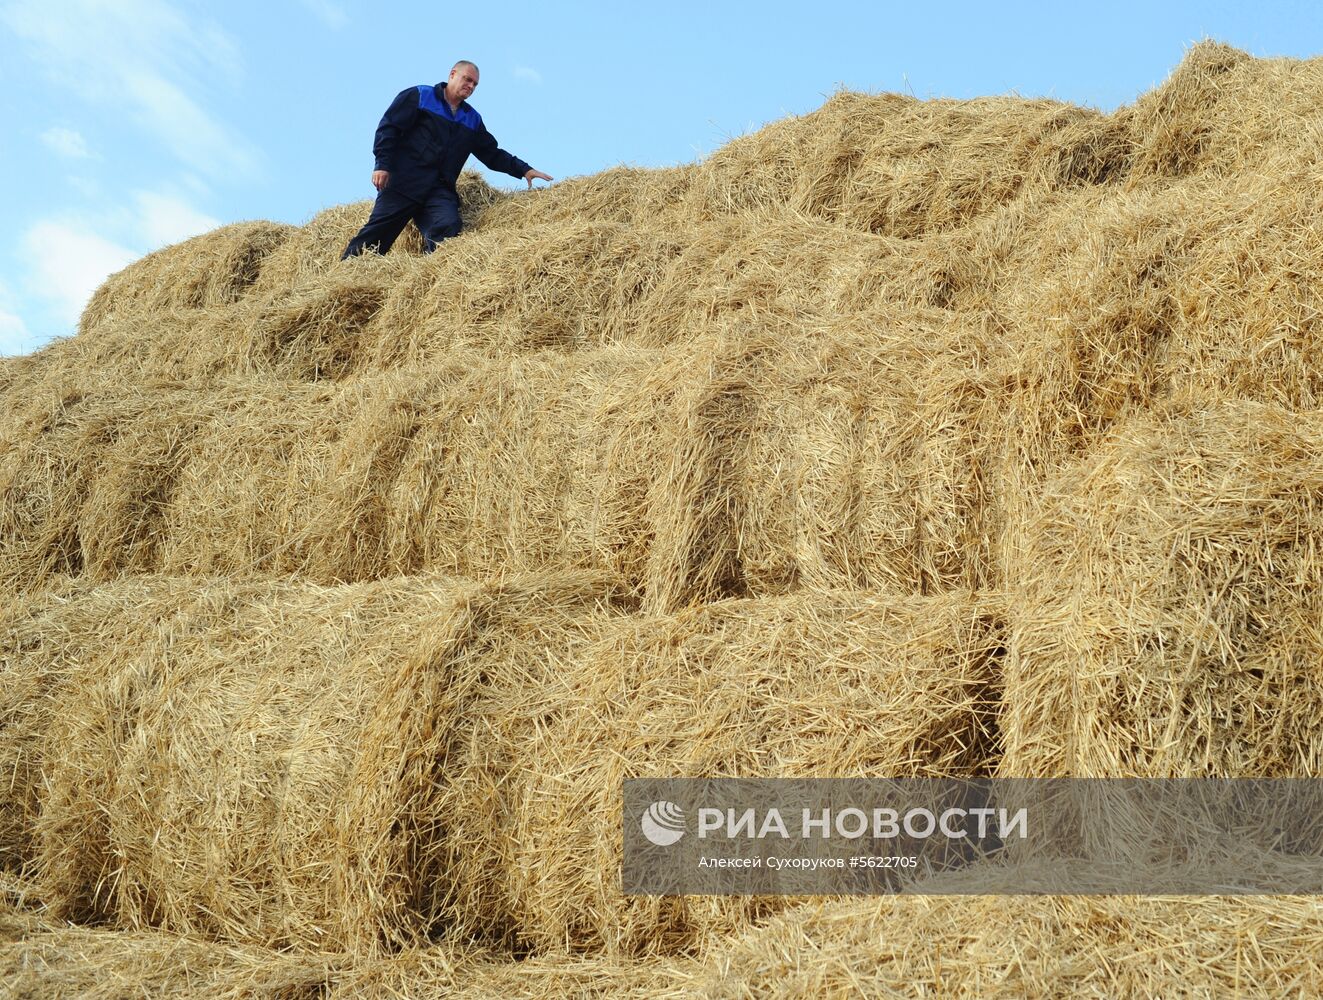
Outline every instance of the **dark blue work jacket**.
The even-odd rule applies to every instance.
[[[390,172],[389,188],[394,192],[421,202],[434,187],[442,185],[453,191],[458,177],[469,155],[473,154],[488,168],[522,178],[530,168],[529,164],[500,148],[495,138],[486,129],[478,112],[464,101],[454,113],[444,98],[445,83],[434,86],[423,85],[402,91],[394,100],[380,121],[374,141],[375,169]]]

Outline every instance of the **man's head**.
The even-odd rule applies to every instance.
[[[447,97],[453,100],[466,100],[477,87],[479,80],[479,69],[473,62],[466,60],[460,60],[453,67],[448,78],[446,90]]]

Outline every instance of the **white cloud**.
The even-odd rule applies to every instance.
[[[16,314],[0,308],[0,355],[10,355],[26,353],[32,350],[34,346],[34,339],[23,320]]]
[[[204,197],[210,197],[213,193],[212,187],[195,174],[189,173],[185,173],[178,179],[179,185],[187,189],[197,196]]]
[[[233,136],[227,128],[215,120],[179,87],[154,73],[125,73],[123,84],[126,92],[136,106],[136,117],[145,129],[153,133],[184,162],[203,172],[252,174],[256,166],[256,153],[242,143],[236,145]]]
[[[515,66],[514,73],[515,78],[526,80],[540,86],[543,82],[543,78],[539,71],[530,66]]]
[[[28,265],[23,289],[31,299],[44,301],[61,322],[74,326],[91,294],[105,279],[143,254],[215,229],[222,223],[178,196],[146,191],[135,191],[124,208],[100,215],[80,216],[67,213],[41,220],[28,229],[22,240],[22,249]],[[0,294],[0,315],[12,309]]]
[[[31,226],[23,240],[23,246],[30,268],[27,283],[30,292],[51,304],[62,322],[74,327],[84,307],[94,291],[109,275],[121,269],[138,256],[130,249],[102,237],[75,222],[46,220]]]
[[[237,44],[214,24],[187,17],[165,0],[65,0],[54,6],[43,0],[12,0],[0,9],[0,18],[27,45],[28,53],[47,76],[77,94],[82,101],[122,109],[159,138],[185,163],[214,176],[247,175],[254,171],[260,155],[251,144],[203,108],[201,95],[219,84],[237,82],[243,69]]]
[[[139,211],[138,227],[143,239],[151,250],[204,233],[220,226],[220,221],[197,210],[180,199],[147,192],[137,192],[134,197]]]
[[[84,138],[80,133],[74,130],[62,127],[52,127],[43,132],[40,137],[42,142],[59,155],[72,159],[88,159],[92,156]]]
[[[79,193],[86,199],[90,201],[100,198],[103,190],[100,182],[93,177],[73,175],[66,179],[70,187]]]
[[[349,18],[342,5],[331,0],[302,0],[304,6],[308,9],[333,30],[341,30],[348,22]]]

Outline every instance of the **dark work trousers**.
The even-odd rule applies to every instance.
[[[459,205],[456,193],[439,185],[429,192],[423,203],[394,193],[389,187],[378,195],[369,218],[363,227],[347,246],[341,260],[357,255],[367,249],[385,255],[411,219],[415,221],[424,238],[425,252],[431,253],[442,240],[459,234],[462,227]]]

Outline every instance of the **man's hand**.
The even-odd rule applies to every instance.
[[[375,170],[371,176],[372,183],[375,189],[379,192],[385,189],[388,185],[390,176],[389,172],[382,170]]]
[[[529,189],[532,189],[534,179],[541,179],[545,181],[550,182],[555,179],[551,176],[534,169],[530,169],[522,176],[527,180]]]

